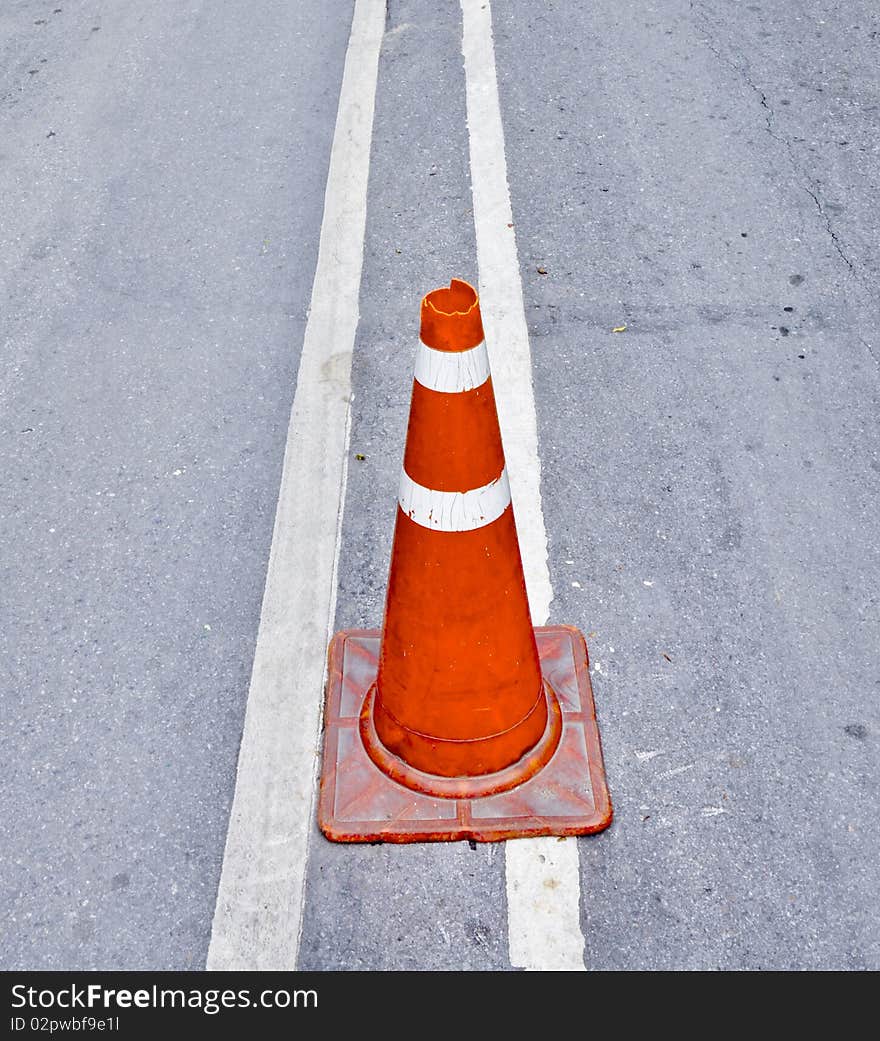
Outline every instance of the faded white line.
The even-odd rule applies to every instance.
[[[480,280],[481,307],[533,621],[537,626],[547,622],[552,595],[547,556],[547,542],[540,495],[540,466],[530,350],[507,178],[503,131],[499,104],[489,0],[461,0],[473,202]],[[576,839],[541,838],[513,840],[505,844],[510,961],[513,966],[533,970],[569,969],[583,970],[584,939],[580,927],[580,874]]]
[[[666,780],[679,775],[694,768],[694,764],[686,764],[659,774],[657,778],[659,780]]]
[[[335,603],[337,546],[326,534],[337,530],[344,494],[351,387],[351,361],[357,322],[365,227],[367,185],[379,51],[384,28],[385,0],[356,0],[330,157],[317,264],[289,428],[231,814],[206,968],[214,970],[294,970],[301,926],[308,838],[311,828],[327,640]]]

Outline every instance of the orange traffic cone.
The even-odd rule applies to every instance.
[[[582,635],[569,627],[532,628],[477,294],[466,282],[457,280],[425,296],[382,633],[347,630],[331,641],[319,821],[327,837],[342,841],[407,841],[469,838],[487,840],[539,834],[580,834],[603,829],[612,819]]]
[[[421,340],[414,383],[389,580],[384,629],[373,712],[376,735],[387,750],[419,770],[450,777],[481,775],[506,768],[537,744],[547,725],[548,710],[528,604],[479,307],[473,288],[455,280],[450,287],[430,293],[422,302]],[[387,764],[379,746],[370,745],[374,759]]]

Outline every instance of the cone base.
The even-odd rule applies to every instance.
[[[557,749],[562,731],[562,714],[557,698],[545,679],[544,692],[547,708],[547,722],[542,735],[537,744],[518,760],[505,769],[492,773],[470,776],[449,777],[425,772],[411,765],[385,747],[376,730],[373,713],[377,685],[372,685],[366,695],[360,714],[360,736],[365,749],[373,762],[391,779],[412,790],[443,798],[476,798],[509,790],[529,779],[545,766]]]
[[[369,697],[377,675],[380,631],[349,630],[336,634],[330,644],[322,774],[318,809],[319,827],[330,840],[343,842],[492,841],[539,835],[581,835],[600,831],[610,824],[612,815],[589,676],[587,647],[581,632],[568,626],[536,628],[535,632],[545,684],[555,696],[547,700],[552,720],[541,743],[510,770],[515,770],[532,756],[545,760],[511,787],[486,793],[467,794],[467,784],[499,779],[499,774],[470,779],[439,778],[413,771],[429,781],[434,791],[416,790],[393,779],[371,759],[361,736],[361,715],[369,710]],[[461,790],[437,794],[436,783],[462,784]],[[548,743],[554,751],[546,758]]]

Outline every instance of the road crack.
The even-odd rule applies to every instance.
[[[713,33],[713,28],[701,6],[691,0],[690,7],[698,29],[702,32],[707,49],[722,63],[735,72],[756,96],[764,112],[765,131],[782,149],[792,170],[804,191],[812,198],[825,230],[836,252],[845,265],[848,273],[865,289],[870,288],[857,270],[855,264],[844,248],[828,213],[823,205],[819,196],[820,183],[808,173],[797,156],[793,143],[788,137],[778,132],[776,128],[776,114],[766,94],[754,81],[750,73],[748,60],[737,61],[722,52]]]
[[[853,263],[842,247],[838,236],[833,227],[829,216],[825,210],[818,195],[811,187],[807,186],[804,189],[808,195],[812,198],[817,208],[825,223],[827,232],[832,242],[840,256],[846,264],[853,275],[855,275],[856,271]]]

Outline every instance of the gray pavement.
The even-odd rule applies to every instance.
[[[492,5],[509,177],[531,340],[556,621],[585,631],[616,819],[607,833],[579,841],[587,968],[880,968],[878,821],[878,358],[880,20],[869,2],[755,4],[497,1]],[[27,2],[0,12],[0,211],[3,355],[0,579],[3,791],[0,795],[0,916],[4,968],[189,968],[205,962],[299,347],[314,267],[323,185],[352,5],[77,4]],[[376,626],[380,621],[421,293],[454,275],[476,279],[458,5],[391,0],[379,71],[337,626]],[[313,834],[299,963],[303,969],[508,968],[503,856],[499,846],[337,847]]]
[[[4,968],[199,968],[204,965],[222,857],[291,401],[315,263],[327,166],[352,4],[245,3],[29,2],[2,5],[0,13],[0,283],[2,341],[0,513],[0,670],[4,779],[0,801],[0,959]]]
[[[593,968],[878,968],[880,937],[873,896],[878,887],[878,608],[877,273],[878,100],[877,17],[873,5],[820,2],[755,5],[598,3],[548,6],[541,15],[514,3],[496,7],[497,56],[515,217],[531,330],[544,474],[544,506],[551,543],[555,617],[593,632],[594,682],[617,821],[606,834],[580,843],[587,966]]]

